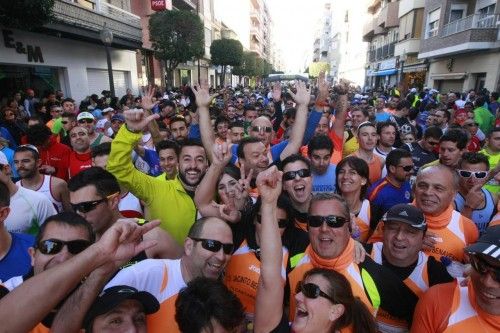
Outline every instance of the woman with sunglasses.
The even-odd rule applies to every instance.
[[[365,197],[368,188],[370,184],[369,179],[369,169],[367,163],[363,160],[353,156],[349,156],[340,161],[336,169],[336,177],[337,191],[346,201],[349,207],[350,212],[355,216],[354,221],[359,232],[358,240],[362,242],[366,242],[370,235],[370,202]]]
[[[260,278],[257,293],[254,332],[283,332],[308,333],[339,332],[372,333],[376,332],[376,326],[373,316],[359,298],[354,297],[349,283],[343,275],[331,270],[316,268],[306,272],[295,296],[297,303],[295,318],[290,327],[283,311],[284,282],[280,279],[281,273],[282,246],[278,225],[276,221],[276,203],[281,192],[281,173],[274,166],[258,175],[257,183],[262,199],[262,205],[260,211],[262,217],[261,256]]]

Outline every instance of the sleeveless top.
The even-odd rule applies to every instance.
[[[44,178],[42,183],[38,189],[34,190],[35,191],[44,194],[52,203],[58,213],[63,211],[63,209],[62,202],[56,199],[55,198],[51,191],[51,188],[52,176],[48,175],[44,175]],[[20,180],[15,184],[25,188],[22,183],[22,180]]]
[[[494,216],[496,208],[493,199],[492,194],[486,189],[482,188],[481,191],[483,192],[485,199],[485,203],[483,208],[473,210],[471,217],[471,219],[476,225],[480,233],[484,232],[488,226],[491,219]],[[458,191],[454,199],[454,203],[457,211],[462,211],[465,205],[465,199]]]

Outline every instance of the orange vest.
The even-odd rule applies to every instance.
[[[370,233],[370,203],[366,198],[362,203],[359,213],[355,218],[354,220],[360,232],[359,241],[363,243],[367,241],[369,237]]]
[[[420,251],[416,267],[413,271],[403,282],[407,286],[419,297],[429,288],[429,284],[427,266],[428,256],[421,251]],[[385,332],[399,333],[408,332],[408,326],[407,322],[398,318],[392,316],[382,309],[377,312],[376,320],[380,331]],[[375,262],[382,265],[382,254],[383,242],[378,242],[373,244],[372,250],[370,255]]]
[[[375,183],[378,180],[382,178],[382,170],[384,166],[384,162],[382,158],[380,156],[373,154],[371,161],[368,163],[369,171],[369,179],[371,184]],[[360,158],[357,150],[350,156],[354,156]]]
[[[290,320],[293,321],[296,307],[295,292],[297,286],[307,271],[315,267],[320,267],[334,270],[345,276],[351,284],[353,295],[359,297],[369,310],[369,311],[375,315],[377,309],[374,309],[368,297],[365,292],[359,267],[353,261],[354,241],[351,237],[347,246],[338,258],[328,260],[331,264],[331,266],[324,266],[314,262],[314,256],[312,247],[309,245],[306,250],[304,256],[293,270],[288,275],[290,287]]]
[[[240,300],[244,307],[247,314],[254,314],[255,310],[255,302],[257,291],[258,282],[260,277],[260,271],[261,263],[245,240],[242,244],[232,256],[226,267],[225,272],[224,283]],[[281,271],[283,286],[285,285],[286,273],[286,268],[288,257],[288,253],[287,249],[283,247],[283,263]]]
[[[476,303],[475,298],[475,292],[471,283],[470,280],[466,286],[460,286],[460,279],[454,290],[451,313],[448,319],[447,327],[442,333],[459,333],[472,332],[491,333],[500,331],[500,316],[496,316],[488,314],[481,310],[478,312],[479,307]]]

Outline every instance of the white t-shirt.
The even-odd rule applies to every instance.
[[[19,233],[26,233],[36,235],[40,226],[42,225],[47,218],[57,213],[51,201],[43,194],[18,186],[17,185],[18,190],[10,199],[10,212],[4,224],[8,231]]]

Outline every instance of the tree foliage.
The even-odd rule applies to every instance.
[[[150,40],[155,51],[155,57],[160,60],[164,61],[167,73],[169,83],[173,83],[173,72],[179,64],[204,56],[204,28],[201,19],[194,13],[188,11],[178,10],[168,10],[166,11],[157,12],[150,17],[149,24]]]
[[[243,55],[241,65],[233,68],[233,74],[239,76],[241,82],[241,78],[244,76],[252,77],[256,75],[256,64],[258,55],[256,53],[252,52],[244,52]]]
[[[0,1],[0,21],[3,26],[25,30],[32,30],[51,22],[54,18],[52,10],[55,0],[18,0],[12,1]]]
[[[324,62],[315,62],[311,63],[308,69],[308,73],[310,77],[316,78],[318,77],[320,72],[324,72],[327,73],[330,71],[330,67],[328,63]]]
[[[221,84],[224,85],[226,69],[228,65],[231,66],[241,66],[242,62],[243,54],[243,49],[242,45],[238,40],[232,39],[220,39],[213,41],[210,47],[211,59],[212,64],[219,66],[222,66],[221,79]]]

